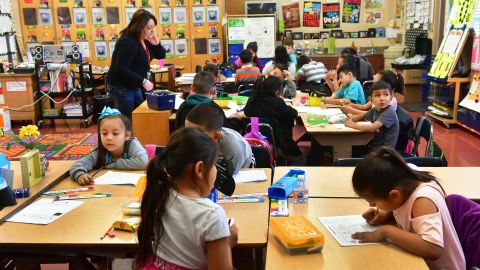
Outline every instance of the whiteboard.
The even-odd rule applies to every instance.
[[[245,48],[249,42],[256,41],[258,46],[257,58],[270,58],[274,57],[275,44],[276,40],[275,21],[275,16],[259,16],[257,17],[228,17],[228,44],[243,44]]]

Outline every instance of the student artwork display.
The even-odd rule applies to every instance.
[[[208,6],[207,9],[207,22],[219,22],[219,6]]]
[[[172,23],[172,19],[171,8],[167,7],[163,7],[159,8],[160,19],[160,23],[163,24],[170,24]]]
[[[174,49],[173,40],[167,39],[165,39],[161,41],[162,46],[163,46],[166,51],[166,55],[169,56],[173,56],[174,54]]]
[[[385,6],[385,0],[366,0],[365,8],[368,9],[383,9]]]
[[[208,53],[211,54],[221,54],[221,43],[220,39],[209,39],[208,42]]]
[[[97,24],[101,25],[105,24],[105,17],[103,8],[92,8],[92,20],[93,24]]]
[[[406,20],[407,26],[407,30],[412,29],[419,29],[428,30],[430,25],[430,0],[419,0],[417,1],[408,1],[407,4]]]
[[[107,20],[107,24],[120,24],[120,20],[119,11],[118,7],[106,7]]]
[[[359,23],[360,14],[360,10],[361,0],[344,0],[342,22],[345,23]]]
[[[323,28],[339,28],[340,26],[340,4],[338,3],[330,3],[328,4],[323,4]]]
[[[306,27],[319,27],[320,25],[320,17],[321,3],[317,2],[304,2],[303,22],[303,26]]]
[[[79,49],[82,55],[82,58],[88,58],[90,57],[90,53],[89,42],[87,41],[77,41],[76,44],[77,45],[79,46]]]
[[[95,56],[99,59],[106,59],[107,57],[107,45],[105,41],[96,41],[94,42],[95,46]]]
[[[331,30],[331,36],[337,39],[339,39],[343,38],[343,35],[342,30]]]
[[[377,27],[376,30],[376,37],[379,38],[385,38],[386,31],[384,27]]]
[[[128,25],[130,22],[133,16],[133,15],[137,10],[137,8],[133,7],[127,7],[126,9],[125,7],[125,12],[126,24]]]
[[[300,11],[299,4],[300,3],[297,2],[286,5],[282,5],[282,10],[284,21],[284,27],[287,28],[293,28],[300,27]]]
[[[111,57],[113,56],[114,48],[115,50],[116,41],[111,41],[107,44],[109,44],[109,56]]]
[[[194,23],[196,23],[200,24],[204,22],[205,22],[205,9],[202,5],[201,7],[192,7],[192,19]]]
[[[365,12],[365,23],[368,24],[378,24],[382,17],[382,12]]]
[[[37,25],[37,16],[36,9],[34,8],[23,8],[23,16],[25,25]],[[51,18],[51,14],[50,17]],[[51,21],[51,19],[49,20]]]
[[[179,56],[184,56],[188,54],[187,40],[185,39],[177,39],[179,40],[175,40],[175,54]]]
[[[293,40],[302,40],[303,38],[303,32],[293,32]]]
[[[72,24],[70,9],[67,7],[58,7],[57,9],[57,13],[58,23],[61,24],[65,25]],[[51,14],[50,12],[50,16],[51,18]]]
[[[52,25],[52,18],[51,9],[39,9],[38,12],[40,21],[40,25]]]
[[[87,24],[87,20],[86,9],[84,8],[73,8],[73,10],[74,24],[79,25],[85,25]]]
[[[186,24],[187,22],[187,18],[186,7],[174,7],[174,23],[179,24]]]

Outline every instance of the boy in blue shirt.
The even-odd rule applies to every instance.
[[[347,105],[351,103],[358,104],[365,104],[366,102],[365,96],[360,82],[356,80],[354,67],[350,67],[352,66],[345,64],[340,66],[337,72],[339,75],[339,80],[341,84],[340,88],[337,92],[333,93],[331,97],[325,97],[324,102],[328,104],[343,105]]]

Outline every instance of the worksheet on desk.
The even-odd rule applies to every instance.
[[[7,220],[7,221],[12,222],[22,223],[37,224],[45,225],[50,223],[83,204],[83,201],[67,200],[69,201],[55,201],[49,198],[42,198],[23,209]]]
[[[359,241],[352,238],[351,235],[357,232],[370,232],[374,231],[378,228],[370,225],[369,225],[361,215],[351,215],[347,216],[341,216],[321,217],[317,217],[320,221],[341,246],[353,246],[362,245],[377,244],[375,243],[360,243]]]
[[[95,179],[95,185],[127,185],[136,186],[141,176],[143,176],[146,174],[138,173],[132,173],[120,172],[108,171],[108,172],[99,177]]]

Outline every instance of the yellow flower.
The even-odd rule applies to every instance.
[[[25,137],[31,138],[32,137],[36,139],[37,139],[40,134],[39,130],[38,132],[38,127],[35,125],[29,125],[27,126],[22,126],[19,131],[19,138],[22,139]]]

